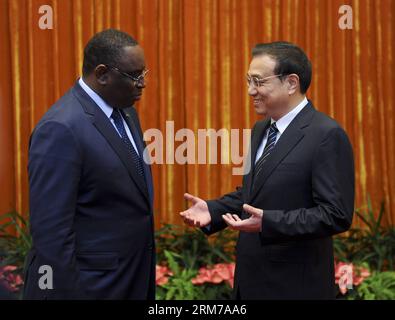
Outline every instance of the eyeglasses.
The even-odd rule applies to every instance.
[[[145,78],[149,70],[147,69],[143,70],[141,74],[140,75],[136,77],[126,72],[124,72],[120,70],[116,67],[109,65],[104,65],[107,67],[116,71],[122,75],[131,79],[134,81],[134,85],[138,84],[143,85],[144,83]]]
[[[264,85],[267,79],[273,78],[276,77],[280,77],[284,75],[282,74],[276,74],[278,75],[274,75],[263,78],[253,77],[255,76],[251,77],[248,74],[247,77],[247,86],[249,87],[253,86],[252,87],[256,88],[260,87]]]

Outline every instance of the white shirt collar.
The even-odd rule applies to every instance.
[[[85,83],[81,77],[78,82],[84,91],[89,95],[105,114],[108,118],[110,118],[112,114],[113,110],[113,108],[106,103],[102,98]]]
[[[271,118],[271,123],[275,122],[280,134],[282,134],[288,126],[296,116],[308,103],[308,101],[306,97],[298,104],[298,105],[285,115],[278,120],[276,121],[272,119]]]

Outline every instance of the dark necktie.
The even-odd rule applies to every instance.
[[[278,130],[275,122],[269,127],[269,131],[267,141],[263,152],[261,156],[255,165],[254,173],[254,177],[258,176],[265,162],[272,151],[275,145]]]
[[[125,128],[123,123],[121,114],[118,109],[114,108],[111,117],[114,121],[116,127],[118,131],[121,136],[122,140],[125,144],[136,166],[138,172],[140,176],[144,178],[144,171],[142,162],[142,158],[139,156],[127,135]]]

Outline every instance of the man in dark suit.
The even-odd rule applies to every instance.
[[[306,99],[305,94],[311,82],[311,64],[304,52],[297,46],[283,41],[257,45],[252,51],[253,56],[247,77],[249,95],[253,96],[255,111],[267,118],[256,123],[252,131],[251,144],[251,170],[243,176],[243,186],[217,200],[206,201],[186,193],[185,198],[192,202],[192,206],[181,214],[187,224],[200,227],[209,235],[229,226],[240,231],[236,250],[235,297],[241,299],[333,299],[335,295],[334,260],[332,242],[332,235],[346,231],[351,226],[354,207],[354,168],[352,147],[344,130],[331,118],[315,109],[312,103]]]
[[[143,50],[131,36],[113,28],[97,34],[89,41],[84,50],[83,75],[68,92],[49,109],[34,129],[31,137],[29,150],[30,218],[33,247],[27,258],[24,294],[25,299],[155,299],[155,257],[153,215],[153,189],[150,168],[143,159],[144,142],[136,110],[133,105],[140,98],[145,85],[146,70]]]

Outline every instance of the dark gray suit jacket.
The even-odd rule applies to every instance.
[[[107,117],[81,87],[77,84],[50,108],[40,121],[32,133],[29,152],[30,218],[33,247],[27,258],[24,297],[28,299],[155,299],[155,256],[152,193],[152,180],[149,166],[144,164],[145,181],[138,173],[124,143]],[[123,110],[125,118],[141,155],[143,154],[144,142],[135,107]],[[40,275],[38,272],[41,265],[50,265],[53,270],[53,289],[41,290],[38,285]]]
[[[240,215],[243,220],[249,217],[242,209],[242,205],[246,203],[263,210],[262,233],[250,233],[240,232],[237,248],[235,279],[235,294],[244,299],[333,299],[335,295],[334,260],[332,242],[332,235],[348,230],[352,222],[354,207],[354,167],[352,147],[344,130],[331,118],[315,109],[310,101],[290,124],[280,137],[252,187],[251,172],[243,177],[243,186],[217,200],[208,201],[212,222],[210,230],[202,229],[209,235],[226,227],[221,215],[228,212]],[[269,119],[257,122],[252,131],[251,154],[254,160],[259,145],[270,122]]]

